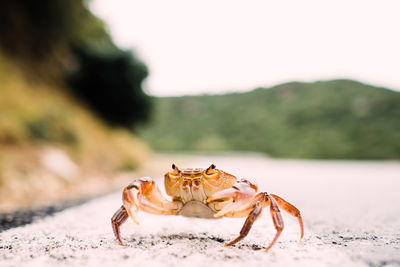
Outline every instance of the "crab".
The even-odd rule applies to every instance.
[[[298,209],[277,195],[261,192],[257,193],[257,186],[245,179],[239,180],[233,175],[216,168],[214,164],[206,169],[194,168],[188,168],[181,170],[173,163],[172,170],[164,174],[165,191],[171,198],[167,198],[162,195],[154,180],[149,177],[144,177],[134,181],[123,189],[122,198],[123,204],[115,213],[111,219],[112,228],[115,236],[119,243],[124,246],[120,233],[120,227],[129,217],[137,224],[139,224],[135,214],[139,211],[160,215],[179,215],[204,218],[237,217],[247,217],[238,237],[224,246],[230,246],[238,242],[247,236],[253,224],[260,216],[263,209],[269,206],[272,219],[277,233],[264,251],[268,251],[278,239],[284,227],[283,219],[280,212],[280,208],[297,218],[300,226],[300,241],[303,237],[304,231],[302,218]]]

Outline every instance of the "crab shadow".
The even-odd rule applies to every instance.
[[[148,249],[152,247],[160,246],[167,247],[177,245],[182,243],[187,246],[195,248],[197,250],[200,248],[207,250],[207,248],[218,246],[224,249],[224,244],[230,241],[217,236],[211,235],[207,233],[201,233],[197,235],[193,234],[183,233],[178,233],[180,234],[158,235],[154,234],[137,236],[132,237],[128,240],[127,245],[133,247],[143,249]],[[231,248],[242,250],[252,250],[256,251],[258,250],[265,249],[266,247],[254,244],[236,244],[230,247]]]

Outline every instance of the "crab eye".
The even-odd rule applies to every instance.
[[[212,165],[208,168],[207,169],[205,173],[208,175],[212,175],[216,173],[217,173],[216,168],[217,167],[213,164],[210,164]]]
[[[176,176],[179,176],[180,172],[181,172],[178,167],[174,164],[172,164],[172,170],[173,171],[169,172],[169,176],[172,178],[179,178]]]

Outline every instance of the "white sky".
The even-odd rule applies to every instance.
[[[132,48],[150,69],[150,75],[145,84],[146,92],[159,96],[207,93],[221,93],[229,91],[245,91],[260,86],[269,86],[293,80],[312,81],[321,79],[348,78],[400,90],[400,0],[329,0],[273,0],[113,0],[93,0],[90,6],[93,12],[107,22],[110,31],[116,43],[125,48]]]

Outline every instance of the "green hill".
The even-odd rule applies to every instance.
[[[261,151],[275,157],[306,158],[326,158],[383,159],[400,159],[400,93],[348,80],[333,80],[310,83],[291,82],[270,88],[259,88],[247,93],[235,93],[223,95],[210,95],[158,98],[154,99],[155,109],[152,122],[146,127],[139,130],[140,136],[146,140],[157,150],[181,150],[204,151],[238,150]]]

